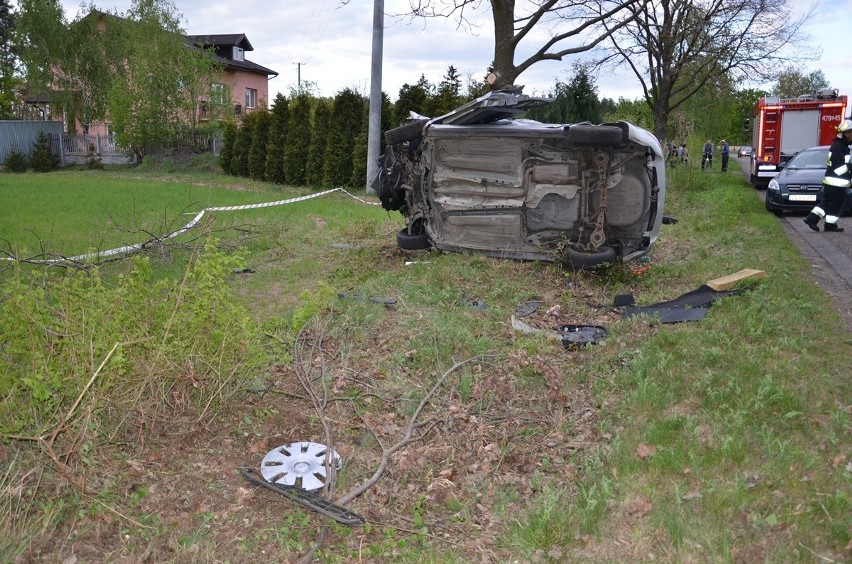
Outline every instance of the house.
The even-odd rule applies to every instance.
[[[196,47],[213,50],[215,59],[224,69],[223,74],[215,78],[211,84],[208,98],[202,101],[198,116],[200,121],[209,120],[211,105],[223,105],[230,102],[233,106],[234,117],[239,122],[244,114],[259,108],[265,108],[269,100],[268,85],[269,78],[278,76],[277,72],[262,66],[245,58],[245,53],[254,49],[245,34],[227,34],[223,35],[189,35],[186,40]]]
[[[246,35],[241,34],[189,35],[182,37],[188,47],[210,50],[219,69],[210,80],[209,88],[196,97],[193,123],[202,123],[225,119],[234,119],[239,123],[245,114],[259,108],[265,108],[269,99],[268,80],[277,76],[277,72],[246,59],[245,54],[254,50]],[[44,93],[27,99],[27,104],[48,120],[63,120],[70,134],[80,133],[90,136],[112,137],[109,120],[88,122],[80,116],[86,112],[75,111],[72,120],[67,119],[63,108],[68,102],[67,94],[69,84],[73,84],[73,77],[65,76],[64,93]],[[81,21],[99,33],[105,33],[109,22],[114,20],[127,21],[123,18],[97,10],[93,10]],[[76,98],[87,97],[85,87],[74,88]],[[61,104],[50,102],[65,99]]]

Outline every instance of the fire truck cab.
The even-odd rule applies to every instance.
[[[756,189],[765,189],[771,179],[780,172],[782,163],[786,163],[797,153],[803,149],[814,146],[831,144],[837,134],[836,128],[845,117],[847,108],[847,96],[839,94],[836,89],[824,89],[812,94],[806,94],[794,99],[783,99],[776,97],[761,97],[755,103],[752,122],[753,142],[753,152],[750,163],[750,182]]]

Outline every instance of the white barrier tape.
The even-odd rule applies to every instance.
[[[368,205],[380,205],[379,203],[369,202],[355,196],[342,188],[336,188],[313,194],[289,199],[249,205],[214,207],[206,208],[197,213],[191,221],[181,228],[161,238],[153,238],[143,243],[125,246],[105,251],[55,259],[29,260],[27,262],[38,264],[59,264],[69,262],[83,262],[95,258],[101,258],[130,253],[141,250],[156,243],[173,238],[195,227],[206,212],[223,211],[235,211],[257,209],[295,203],[316,198],[340,191],[361,202]],[[19,260],[14,257],[0,257],[0,260],[13,261]]]

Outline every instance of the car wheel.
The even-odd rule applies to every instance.
[[[606,246],[602,246],[595,252],[589,253],[578,251],[571,249],[567,249],[565,253],[565,262],[568,267],[576,269],[583,269],[592,267],[607,263],[615,263],[617,256],[616,250],[612,247]]]
[[[431,244],[426,233],[410,234],[408,233],[407,229],[404,228],[397,233],[397,243],[400,248],[404,250],[421,250],[430,248]]]
[[[389,145],[394,145],[409,141],[413,141],[419,139],[422,135],[423,126],[429,121],[426,119],[419,119],[385,132],[385,142]]]

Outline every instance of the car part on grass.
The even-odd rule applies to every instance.
[[[311,442],[295,442],[288,445],[283,445],[269,451],[264,457],[261,463],[261,474],[267,482],[300,487],[306,490],[314,490],[324,487],[326,480],[326,460],[340,467],[340,457],[336,452],[331,451],[324,445]]]
[[[529,325],[512,315],[511,318],[511,325],[513,329],[529,334],[543,335],[549,338],[557,339],[561,339],[561,335],[554,331],[543,330]]]
[[[517,118],[523,111],[550,103],[549,99],[526,96],[516,87],[487,94],[435,119],[419,117],[385,133],[387,143],[380,170],[372,184],[386,210],[397,210],[405,217],[406,227],[397,234],[397,245],[406,250],[433,249],[451,252],[477,252],[491,257],[559,262],[571,268],[584,269],[615,262],[632,260],[649,252],[659,236],[665,192],[665,165],[662,149],[652,133],[626,122],[594,125],[590,123],[548,124]]]
[[[571,348],[593,344],[599,344],[609,335],[605,327],[593,325],[559,324],[556,328],[560,335],[563,345],[567,348]]]
[[[650,306],[640,307],[626,306],[623,315],[625,319],[641,316],[659,316],[660,323],[673,323],[702,320],[708,309],[717,299],[740,294],[744,290],[736,290],[716,291],[705,284],[672,300],[657,303]],[[630,301],[624,294],[616,297],[615,305],[626,303]]]
[[[294,486],[269,482],[253,468],[240,468],[242,476],[251,483],[257,486],[263,487],[279,494],[291,501],[316,512],[344,525],[351,526],[358,526],[366,523],[364,518],[348,509],[322,497],[317,493]]]
[[[518,305],[514,313],[520,317],[526,317],[530,315],[539,309],[543,303],[538,300],[531,300]]]

